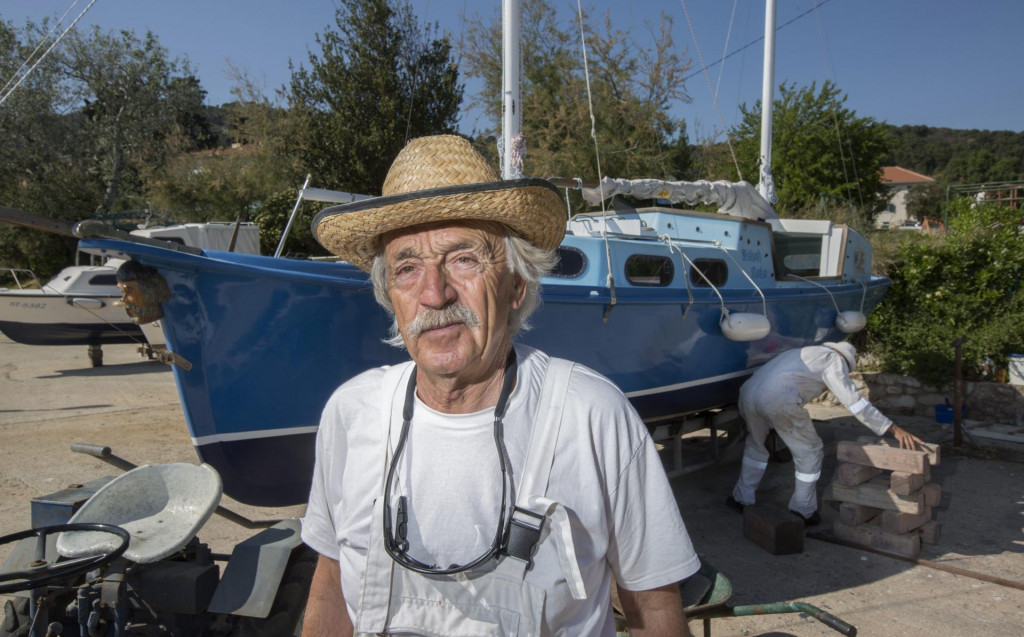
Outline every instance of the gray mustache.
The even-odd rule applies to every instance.
[[[421,310],[407,327],[406,332],[409,338],[415,339],[424,331],[440,328],[456,324],[464,324],[471,329],[479,327],[480,319],[471,309],[463,305],[455,304],[439,310],[427,308]]]

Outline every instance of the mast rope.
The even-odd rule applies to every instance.
[[[77,4],[79,0],[74,0],[64,13],[53,25],[43,38],[39,42],[33,51],[28,55],[24,61],[0,90],[0,94],[6,92],[8,88],[22,72],[36,54],[50,38],[70,12]]]
[[[743,181],[743,176],[732,142],[729,132],[727,127],[717,98],[717,94],[712,84],[708,71],[708,67],[705,63],[691,18],[688,11],[686,0],[681,0],[683,10],[695,47],[702,70],[708,85],[709,90],[715,110],[718,116],[719,122],[723,128],[723,133],[738,175],[739,180]]]
[[[582,52],[589,114],[591,123],[591,134],[594,144],[595,157],[600,191],[601,191],[601,211],[606,214],[603,192],[603,178],[601,168],[599,145],[596,130],[596,119],[594,113],[589,73],[589,68],[587,54],[587,45],[582,11],[581,0],[577,0],[578,19],[581,37],[581,48]],[[602,234],[604,242],[607,269],[607,285],[611,294],[610,303],[603,316],[603,321],[607,322],[611,309],[615,306],[617,301],[609,240],[607,234],[607,214],[603,215]]]
[[[763,308],[763,313],[767,318],[767,311],[766,298],[762,290],[745,270],[740,263],[738,263],[721,242],[716,240],[712,243],[721,250],[725,255],[739,270],[750,283],[758,293],[761,296]]]
[[[89,4],[47,49],[36,61],[17,81],[9,90],[0,97],[0,107],[4,103],[41,62],[46,58],[53,49],[81,19],[90,8],[95,4],[97,0],[92,0]]]

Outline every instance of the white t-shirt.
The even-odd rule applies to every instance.
[[[574,601],[565,582],[553,542],[543,542],[525,579],[547,591],[544,613],[545,634],[580,635],[614,634],[610,603],[610,573],[626,590],[647,590],[682,580],[697,571],[699,564],[648,430],[616,385],[587,368],[577,365],[570,380],[546,496],[563,504],[571,514],[573,539],[588,598]],[[452,415],[435,412],[417,400],[408,438],[395,478],[393,491],[409,498],[408,554],[424,563],[463,564],[487,551],[494,537],[501,503],[502,477],[493,435],[493,408],[473,414]],[[373,506],[386,472],[385,433],[380,424],[382,367],[352,378],[334,393],[324,410],[317,439],[315,473],[301,537],[310,547],[340,563],[342,587],[350,615],[355,618],[370,535],[384,530],[370,527]],[[524,463],[548,359],[542,352],[517,344],[518,376],[505,416],[503,437],[512,470],[512,483],[517,486]],[[391,450],[396,445],[401,422],[392,424]]]

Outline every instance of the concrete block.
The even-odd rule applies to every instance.
[[[803,519],[787,510],[771,504],[753,504],[745,507],[743,513],[744,535],[756,544],[774,555],[796,554],[803,552],[803,548],[805,528]]]

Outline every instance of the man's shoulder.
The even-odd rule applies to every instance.
[[[353,377],[346,381],[334,391],[328,402],[328,406],[339,406],[370,403],[378,405],[382,386],[388,370],[407,367],[410,363],[403,363],[395,366],[383,366],[369,369]]]
[[[524,363],[532,369],[534,373],[546,374],[552,360],[561,360],[572,364],[572,372],[569,381],[568,391],[571,397],[582,397],[597,409],[629,402],[617,385],[601,374],[583,364],[570,360],[550,356],[540,350],[517,344],[517,352],[523,357]]]

